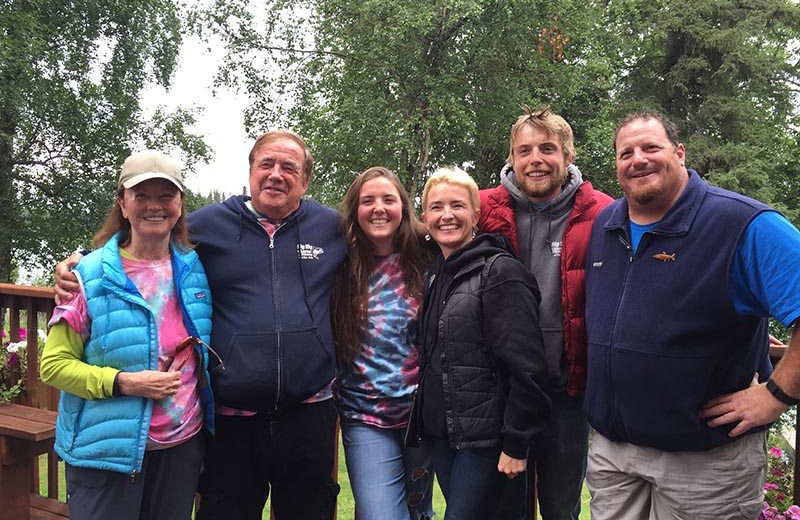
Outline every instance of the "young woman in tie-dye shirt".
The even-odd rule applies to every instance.
[[[428,457],[421,449],[403,447],[403,435],[409,416],[419,372],[418,353],[415,344],[416,319],[423,292],[423,270],[428,256],[420,239],[422,226],[414,214],[408,194],[396,176],[384,167],[373,167],[360,174],[350,186],[341,204],[345,239],[349,245],[348,258],[339,274],[333,293],[332,312],[339,370],[335,387],[341,422],[346,461],[358,513],[362,520],[417,520],[432,517],[431,496],[433,478]]]

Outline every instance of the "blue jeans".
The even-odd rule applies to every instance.
[[[469,448],[457,450],[450,447],[447,440],[433,439],[425,439],[422,446],[431,446],[433,463],[438,481],[446,502],[445,520],[484,520],[491,517],[498,504],[504,484],[508,479],[497,468],[501,448]]]
[[[411,448],[403,446],[403,429],[388,429],[355,422],[341,422],[343,444],[348,472],[358,515],[361,520],[418,520],[433,517],[432,502],[433,473],[431,468],[429,452],[423,448]]]

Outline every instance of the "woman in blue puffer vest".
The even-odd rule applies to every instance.
[[[150,150],[129,156],[122,167],[116,199],[107,220],[93,240],[98,249],[83,258],[75,269],[82,289],[55,309],[41,362],[41,380],[62,390],[57,424],[55,450],[65,462],[70,516],[73,520],[111,518],[121,520],[189,518],[205,447],[204,428],[213,434],[213,398],[208,383],[208,343],[211,327],[211,295],[203,268],[189,241],[184,217],[183,188],[180,163],[158,152]]]

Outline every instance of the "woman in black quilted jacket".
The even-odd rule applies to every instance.
[[[539,292],[535,278],[510,252],[504,239],[497,235],[476,233],[479,211],[478,187],[468,174],[458,168],[443,168],[429,178],[422,194],[422,219],[441,252],[429,275],[420,323],[422,370],[413,419],[409,426],[407,441],[427,443],[434,454],[434,468],[447,503],[445,519],[490,519],[502,493],[504,479],[517,477],[526,470],[526,452],[535,434],[543,428],[551,403],[540,387],[545,371],[542,337],[538,322]]]

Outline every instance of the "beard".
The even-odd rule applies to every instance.
[[[621,186],[626,197],[634,201],[640,205],[646,205],[654,201],[659,196],[662,191],[663,187],[660,183],[655,183],[642,186],[630,185]]]
[[[651,187],[643,189],[634,189],[626,192],[626,196],[632,199],[640,205],[646,205],[650,203],[655,200],[658,195],[660,190],[655,187]]]
[[[516,181],[519,188],[528,198],[540,198],[547,197],[551,195],[559,193],[567,178],[567,168],[563,168],[558,171],[554,172],[546,178],[546,182],[542,181],[533,181],[523,174],[517,176]]]

